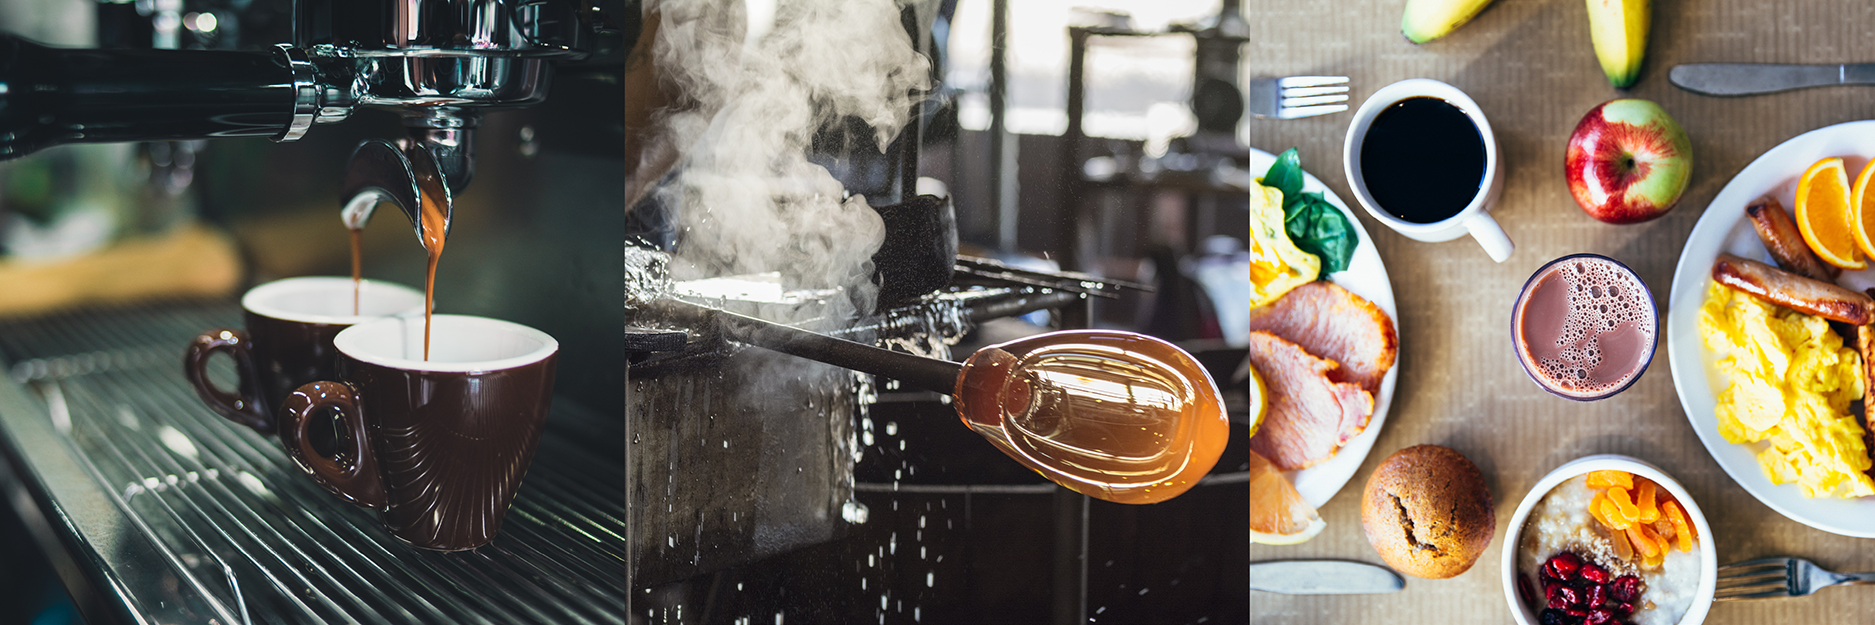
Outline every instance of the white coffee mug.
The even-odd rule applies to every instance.
[[[1356,112],[1345,139],[1343,159],[1348,182],[1357,201],[1378,221],[1408,238],[1429,242],[1441,242],[1471,234],[1495,262],[1504,262],[1514,252],[1514,244],[1488,211],[1500,195],[1503,179],[1498,146],[1493,131],[1476,103],[1464,93],[1451,85],[1431,79],[1409,79],[1390,84],[1374,92]],[[1368,130],[1379,114],[1393,104],[1414,97],[1430,97],[1445,101],[1462,111],[1478,130],[1485,150],[1485,169],[1481,188],[1468,205],[1449,218],[1430,223],[1417,223],[1403,220],[1381,209],[1366,185],[1361,166],[1361,151]]]

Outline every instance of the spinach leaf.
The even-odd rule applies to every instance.
[[[1324,199],[1321,193],[1301,193],[1304,178],[1296,148],[1291,148],[1280,155],[1262,179],[1262,184],[1279,189],[1284,196],[1285,229],[1292,242],[1302,251],[1316,255],[1322,260],[1322,275],[1345,270],[1358,243],[1358,235],[1342,212]]]
[[[1285,230],[1298,248],[1321,257],[1323,275],[1346,270],[1359,238],[1342,212],[1326,201],[1320,193],[1302,193],[1295,202],[1285,201]]]
[[[1299,194],[1304,183],[1304,173],[1299,162],[1299,155],[1294,147],[1280,154],[1262,179],[1261,184],[1275,188],[1283,193],[1286,205]]]

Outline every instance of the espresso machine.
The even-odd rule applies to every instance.
[[[292,275],[345,273],[345,230],[385,201],[411,216],[425,202],[450,207],[449,248],[437,272],[436,310],[512,320],[552,334],[561,344],[553,407],[533,464],[494,544],[462,554],[422,552],[395,541],[372,514],[326,496],[282,459],[279,440],[219,423],[178,385],[177,358],[190,333],[242,324],[232,298],[136,301],[0,321],[0,489],[8,498],[0,514],[17,516],[79,612],[89,622],[616,622],[626,620],[623,457],[620,233],[624,231],[624,66],[643,12],[638,1],[412,0],[408,2],[159,0],[139,3],[78,3],[95,12],[96,48],[43,46],[12,35],[0,36],[0,145],[9,159],[88,142],[173,142],[192,146],[194,214],[240,242],[249,284]],[[365,233],[365,276],[421,286],[424,256],[402,225],[375,224]],[[324,256],[277,265],[282,240]]]

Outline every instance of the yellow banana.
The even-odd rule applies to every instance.
[[[1618,88],[1627,88],[1637,81],[1644,58],[1651,18],[1651,0],[1586,0],[1593,46],[1601,66],[1612,85]]]
[[[1447,35],[1472,19],[1493,0],[1407,0],[1401,27],[1403,34],[1415,44],[1422,44]]]

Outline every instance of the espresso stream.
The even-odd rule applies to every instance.
[[[438,261],[446,239],[446,215],[440,201],[442,190],[439,182],[434,177],[419,175],[418,182],[424,192],[421,197],[420,217],[423,228],[422,242],[427,254],[424,313],[425,317],[423,359],[428,362],[430,349],[430,329],[434,300],[434,283]],[[353,316],[359,315],[362,259],[362,228],[348,228],[351,247],[352,277],[354,284]]]
[[[361,254],[362,228],[348,228],[351,249],[352,277],[354,285],[354,291],[353,316],[358,316],[360,308],[360,294],[362,258]]]
[[[441,181],[432,176],[420,174],[417,181],[423,189],[420,213],[423,229],[422,241],[427,253],[425,291],[424,361],[429,361],[432,316],[434,300],[434,284],[437,266],[446,240],[446,214],[440,199],[444,197]]]

